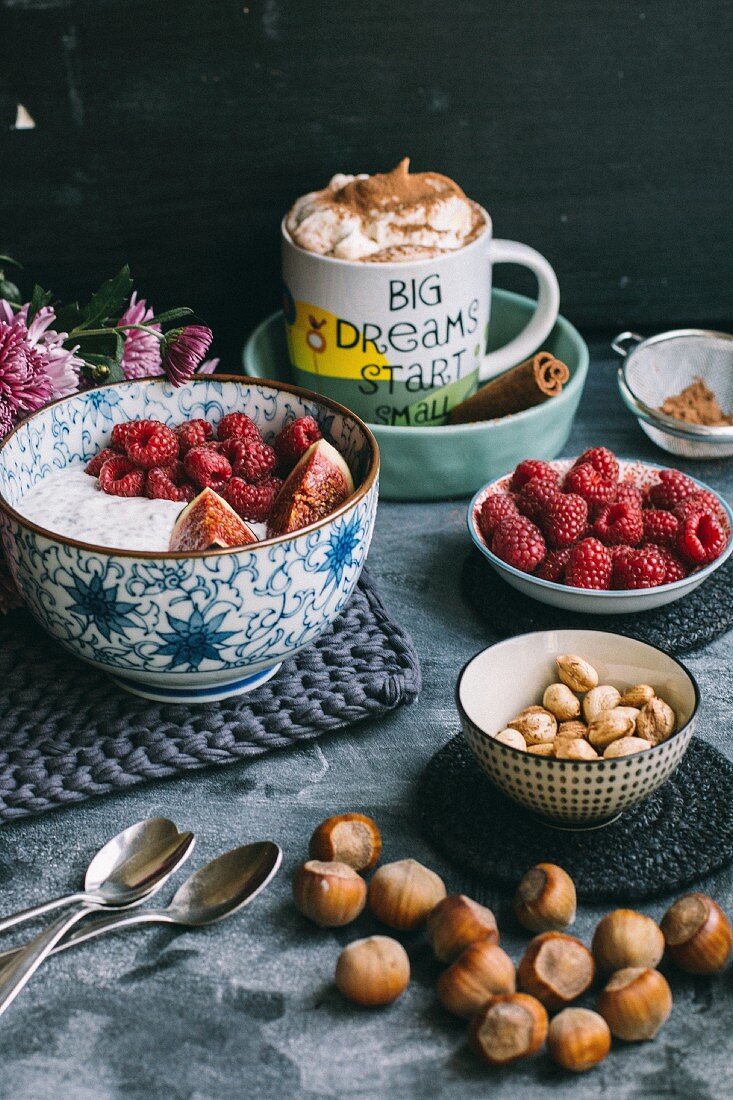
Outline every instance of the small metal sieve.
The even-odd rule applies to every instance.
[[[733,335],[708,330],[682,329],[662,333],[647,339],[633,332],[622,332],[610,345],[624,360],[618,370],[618,385],[624,403],[636,417],[647,436],[656,444],[670,453],[687,458],[719,458],[733,455],[733,426],[705,426],[688,423],[662,413],[660,407],[668,396],[677,394],[700,377],[712,391],[725,413],[733,415]]]

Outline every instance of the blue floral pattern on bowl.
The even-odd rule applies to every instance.
[[[358,581],[372,536],[378,495],[378,453],[369,429],[340,406],[293,387],[208,376],[178,390],[164,380],[136,380],[76,394],[32,415],[0,447],[0,519],[3,543],[12,574],[34,616],[49,633],[76,656],[109,672],[122,685],[146,697],[186,702],[222,698],[256,686],[272,676],[283,660],[316,640],[342,610]],[[106,440],[113,424],[140,417],[159,419],[172,425],[198,416],[215,422],[232,409],[244,411],[257,422],[269,442],[287,422],[301,415],[314,416],[351,468],[358,491],[327,520],[289,536],[238,549],[183,555],[116,551],[70,541],[35,527],[13,511],[24,493],[50,472],[88,461]]]

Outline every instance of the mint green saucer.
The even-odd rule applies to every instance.
[[[561,315],[541,349],[550,351],[569,366],[572,375],[561,395],[539,406],[500,420],[454,426],[412,427],[369,425],[378,441],[381,455],[380,496],[388,500],[435,500],[469,496],[485,483],[506,473],[525,457],[552,459],[560,453],[568,438],[586,379],[589,357],[586,343],[575,328]],[[291,382],[282,313],[278,312],[267,318],[252,332],[243,349],[243,363],[247,376]],[[525,326],[536,305],[531,299],[509,292],[493,289],[488,350],[504,345]]]

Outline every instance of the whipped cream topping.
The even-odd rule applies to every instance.
[[[409,159],[405,158],[395,169],[385,174],[335,175],[325,189],[308,193],[296,201],[286,218],[286,227],[294,242],[307,251],[342,259],[375,262],[403,261],[425,258],[459,249],[481,234],[485,224],[481,211],[450,178],[433,172],[409,173]]]

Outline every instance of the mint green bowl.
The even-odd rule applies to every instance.
[[[586,379],[589,359],[587,346],[579,332],[561,315],[540,350],[548,350],[569,366],[572,375],[561,395],[536,407],[499,420],[451,426],[415,427],[369,425],[379,444],[381,458],[380,495],[383,500],[436,500],[469,496],[488,481],[500,477],[525,457],[552,459],[559,454],[568,439]],[[249,337],[242,352],[245,373],[251,377],[291,382],[290,369],[282,315],[279,311],[262,322]],[[510,292],[493,289],[488,351],[505,344],[525,326],[536,305],[531,299]]]

